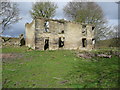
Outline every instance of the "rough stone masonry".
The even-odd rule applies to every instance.
[[[94,27],[92,25],[88,25],[75,22],[73,22],[62,20],[58,20],[42,18],[36,18],[38,19],[34,19],[30,24],[28,23],[27,22],[25,26],[26,30],[26,46],[30,47],[31,48],[37,50],[56,50],[61,49],[74,50],[78,49],[79,50],[90,50],[94,49],[95,40],[94,37]]]

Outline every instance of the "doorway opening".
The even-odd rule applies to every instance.
[[[86,38],[83,38],[82,41],[82,47],[86,47],[87,46],[87,42]]]
[[[45,39],[44,46],[44,50],[50,49],[49,48],[49,39]]]
[[[65,47],[64,46],[64,40],[65,38],[64,37],[60,37],[59,40],[59,48]]]
[[[96,29],[94,28],[96,27],[92,27],[92,30]]]

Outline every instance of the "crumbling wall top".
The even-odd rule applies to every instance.
[[[78,22],[65,20],[66,19],[51,19],[39,17],[40,18],[34,18],[37,19],[41,19],[47,21],[55,21],[61,23],[70,23],[83,25],[87,25],[94,26],[93,24],[87,24]]]

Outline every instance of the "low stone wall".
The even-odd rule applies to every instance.
[[[18,37],[20,38],[8,37],[0,37],[0,44],[3,46],[11,45],[9,46],[13,45],[17,46],[21,46],[25,45],[25,40],[23,34],[22,34]]]

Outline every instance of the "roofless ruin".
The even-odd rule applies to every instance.
[[[90,50],[94,48],[95,39],[94,38],[94,27],[91,25],[87,25],[75,22],[73,22],[62,20],[47,19],[43,18],[36,18],[38,19],[34,19],[31,23],[26,23],[25,28],[26,26],[26,46],[27,46],[33,49],[38,50],[50,50],[65,49],[70,50],[74,49],[85,50]]]

